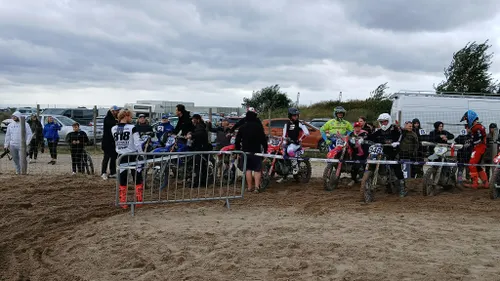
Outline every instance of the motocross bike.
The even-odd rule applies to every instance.
[[[341,160],[336,163],[328,163],[324,170],[323,177],[325,190],[331,191],[338,187],[342,172],[343,173],[350,172],[354,164],[355,163],[347,163],[341,162],[344,160],[352,160],[354,151],[352,147],[349,144],[349,142],[355,142],[356,138],[346,136],[342,138],[337,138],[334,144],[332,143],[329,147],[329,151],[327,155],[327,159],[336,159]],[[359,138],[360,144],[363,141]]]
[[[494,200],[499,198],[500,196],[500,153],[499,153],[493,158],[493,163],[496,165],[492,171],[489,183],[489,188],[490,198]]]
[[[438,166],[430,166],[424,174],[423,181],[422,192],[423,196],[434,196],[439,192],[445,190],[450,190],[456,187],[457,183],[457,166],[442,165]],[[434,153],[428,157],[428,162],[457,163],[455,150],[461,149],[463,145],[459,144],[439,144],[428,142],[422,142],[422,146],[434,146]]]
[[[376,190],[378,180],[382,179],[386,186],[386,193],[393,193],[397,187],[396,182],[397,180],[389,164],[374,163],[367,163],[365,167],[363,178],[362,177],[360,192],[361,192],[362,200],[366,203],[373,202],[375,198],[374,194]],[[364,142],[372,145],[368,148],[368,156],[367,160],[387,160],[382,147],[392,147],[392,144],[383,144],[375,143],[368,141]]]
[[[284,138],[280,137],[273,137],[269,139],[268,148],[268,153],[274,155],[283,157],[281,159],[275,158],[269,159],[265,159],[263,167],[262,176],[261,189],[264,190],[269,184],[276,174],[285,178],[292,173],[293,169],[290,157],[286,155],[286,147],[283,146]],[[299,171],[296,175],[293,175],[294,181],[302,183],[308,183],[311,177],[312,170],[310,161],[307,159],[296,159]],[[301,145],[299,149],[296,153],[294,158],[299,158],[304,152],[304,151]]]
[[[223,153],[219,153],[217,156],[217,160],[216,164],[217,170],[221,170],[221,179],[223,183],[233,184],[236,178],[236,163],[237,159],[236,155],[230,155],[229,158],[225,157]],[[235,133],[231,136],[230,144],[220,149],[221,152],[230,151],[235,151],[235,142],[236,138]]]

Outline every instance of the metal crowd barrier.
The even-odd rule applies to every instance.
[[[116,191],[116,206],[129,206],[133,216],[136,207],[148,204],[159,204],[185,202],[195,202],[217,200],[224,200],[226,208],[230,208],[229,200],[243,198],[246,181],[245,177],[247,156],[243,151],[204,151],[202,152],[141,153],[133,153],[121,155],[117,160],[117,167],[121,174],[117,176]],[[126,202],[120,202],[120,177],[126,177]],[[142,178],[142,198],[140,198],[135,180],[136,177]]]

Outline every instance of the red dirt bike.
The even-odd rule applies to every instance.
[[[493,162],[493,163],[497,165],[494,169],[492,169],[491,175],[489,183],[490,198],[493,200],[498,199],[500,196],[500,153],[499,153],[494,157]]]
[[[292,161],[297,161],[299,172],[295,175],[292,176],[296,182],[303,183],[308,183],[311,177],[312,170],[310,161],[307,159],[299,159],[304,152],[304,150],[301,145],[299,149],[295,154],[295,157],[291,157],[286,155],[285,147],[283,145],[284,139],[281,137],[277,138],[273,137],[269,139],[268,148],[268,154],[283,156],[282,159],[275,158],[265,159],[263,167],[261,189],[267,188],[273,178],[277,174],[285,178],[292,173],[293,170]],[[301,144],[302,137],[299,141]]]
[[[341,177],[341,174],[344,173],[350,172],[354,164],[355,163],[349,163],[338,162],[334,163],[327,163],[323,174],[324,188],[328,191],[332,191],[337,188]],[[358,153],[349,145],[349,141],[356,141],[356,138],[346,136],[341,138],[337,138],[334,144],[330,146],[330,150],[327,155],[327,159],[349,160],[353,160],[354,153]]]
[[[217,155],[217,170],[222,170],[222,181],[229,184],[233,184],[236,178],[236,162],[237,158],[236,155],[230,155],[228,158],[225,154],[221,153]],[[234,151],[235,147],[236,133],[231,136],[230,145],[224,146],[226,147],[221,148],[220,152],[230,151]]]

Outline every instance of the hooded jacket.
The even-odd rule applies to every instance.
[[[20,119],[22,115],[19,111],[13,112],[13,116],[16,116],[19,120],[18,122],[14,121],[10,123],[7,127],[7,129],[5,137],[4,146],[5,148],[14,147],[20,148],[21,146],[21,123]],[[25,126],[26,136],[26,145],[29,145],[30,142],[32,137],[32,132],[30,127],[28,123],[26,122]]]
[[[439,126],[443,124],[442,122],[438,121],[439,122],[435,122],[434,125],[435,130],[429,133],[429,141],[437,143],[447,143],[447,141],[444,141],[441,137],[441,135],[445,135],[448,140],[452,140],[455,138],[454,135],[445,130],[439,131],[438,130]]]
[[[180,131],[182,136],[186,136],[188,132],[192,132],[194,130],[194,126],[191,119],[190,112],[188,111],[184,111],[183,110],[181,118],[180,116],[177,124],[173,132],[176,136]]]
[[[103,137],[101,145],[102,150],[106,153],[110,154],[111,155],[116,154],[115,147],[115,141],[112,135],[111,129],[118,123],[116,119],[113,115],[111,111],[110,109],[103,121]]]
[[[61,127],[55,120],[51,123],[46,123],[43,129],[43,135],[49,142],[54,141],[58,141],[59,139],[59,135],[58,131],[62,130],[61,129]]]
[[[43,127],[41,123],[38,119],[38,118],[34,120],[30,118],[27,122],[29,125],[32,131],[33,135],[32,140],[39,142],[43,142]]]

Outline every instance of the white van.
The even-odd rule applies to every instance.
[[[483,94],[479,95],[471,94],[464,95],[457,93],[442,94],[434,92],[412,91],[401,91],[389,96],[393,101],[390,115],[394,120],[398,120],[401,125],[406,121],[411,121],[415,118],[419,119],[422,127],[428,133],[434,129],[433,124],[438,121],[444,122],[444,129],[457,136],[464,127],[465,122],[460,123],[460,120],[467,110],[474,110],[478,115],[480,121],[487,129],[490,123],[500,123],[500,96],[488,95]]]

